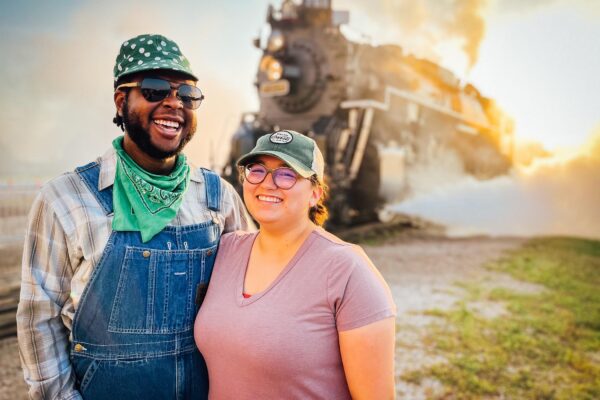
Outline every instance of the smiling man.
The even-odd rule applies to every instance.
[[[114,68],[114,100],[117,114],[113,121],[126,133],[114,140],[109,151],[95,161],[60,176],[43,187],[32,208],[24,249],[21,295],[17,316],[19,343],[25,379],[32,399],[202,399],[208,396],[208,379],[204,360],[194,344],[193,323],[206,291],[221,234],[252,225],[241,201],[231,186],[209,170],[191,167],[181,151],[192,138],[196,128],[196,111],[204,97],[189,64],[176,43],[163,36],[145,34],[122,43]]]

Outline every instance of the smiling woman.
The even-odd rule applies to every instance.
[[[309,209],[315,206],[322,194],[322,187],[314,185],[307,179],[302,179],[280,159],[273,156],[263,155],[257,157],[255,162],[247,165],[244,169],[245,177],[243,188],[245,203],[249,211],[264,229],[266,224],[270,225],[270,229],[283,229],[292,226],[302,226],[309,213]]]
[[[280,131],[260,138],[255,148],[238,160],[246,206],[260,226],[259,233],[236,232],[222,237],[209,289],[195,323],[195,339],[208,365],[210,384],[210,399],[227,399],[284,398],[288,399],[333,398],[389,399],[394,397],[394,348],[395,306],[386,283],[362,250],[324,231],[320,226],[326,218],[326,209],[323,204],[324,182],[324,161],[320,151],[312,139],[293,131]]]

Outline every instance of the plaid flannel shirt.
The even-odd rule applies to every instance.
[[[82,398],[75,387],[75,378],[69,358],[70,336],[73,318],[81,295],[102,254],[111,233],[112,216],[92,217],[88,209],[100,207],[96,199],[75,172],[69,172],[54,179],[43,187],[34,202],[30,213],[23,254],[21,294],[17,314],[18,339],[24,376],[29,388],[29,398],[34,399],[77,399]],[[229,183],[222,181],[222,194],[221,210],[218,214],[206,208],[204,177],[200,169],[192,168],[190,184],[178,213],[170,225],[181,226],[201,223],[217,217],[224,232],[254,228],[241,200]],[[112,148],[98,160],[101,166],[99,180],[99,190],[112,186],[115,177],[116,163],[116,152]]]

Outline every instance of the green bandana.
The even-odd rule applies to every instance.
[[[115,139],[112,144],[117,153],[117,160],[116,173],[113,191],[114,217],[112,227],[116,231],[140,231],[143,242],[147,242],[164,228],[176,215],[188,186],[190,178],[190,169],[183,154],[178,156],[175,167],[171,174],[164,176],[150,173],[141,168],[122,148],[123,136]]]

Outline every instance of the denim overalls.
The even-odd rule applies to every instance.
[[[76,376],[79,390],[84,399],[98,400],[173,399],[206,399],[208,392],[208,376],[205,362],[195,345],[193,334],[194,319],[205,294],[212,269],[221,232],[217,218],[204,223],[178,227],[167,226],[147,243],[143,243],[139,232],[112,232],[98,264],[95,268],[83,293],[73,321],[71,352],[71,360]],[[112,187],[98,191],[99,163],[93,162],[76,170],[108,215],[112,213]],[[219,176],[212,172],[203,169],[208,207],[212,214],[219,213],[221,197]]]

